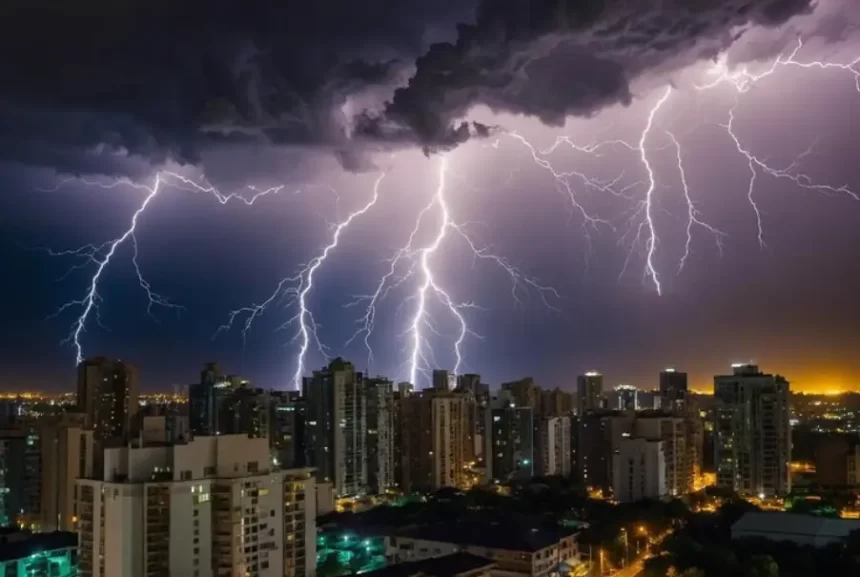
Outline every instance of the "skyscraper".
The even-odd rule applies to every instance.
[[[306,437],[306,465],[315,468],[318,482],[332,482],[337,496],[353,496],[365,494],[367,490],[366,432],[367,428],[366,401],[362,373],[356,372],[352,363],[336,357],[327,367],[313,373],[313,378],[304,380],[304,396],[307,404]]]
[[[432,387],[434,390],[445,391],[450,391],[455,388],[457,381],[457,377],[446,370],[438,369],[434,369],[432,375]]]
[[[583,415],[588,411],[592,411],[600,409],[602,405],[603,383],[603,375],[595,371],[591,371],[577,377],[577,382],[576,407],[578,415]]]
[[[783,376],[760,373],[758,366],[751,364],[734,364],[732,375],[714,376],[714,394],[718,401],[715,426],[715,459],[717,470],[717,485],[747,496],[771,497],[785,495],[791,491],[791,482],[789,468],[791,457],[791,433],[789,421],[789,383]]]
[[[254,388],[249,382],[235,375],[224,376],[216,363],[207,363],[201,373],[200,382],[189,386],[189,421],[192,434],[199,436],[226,434],[246,434],[252,437],[267,437],[269,433],[270,404],[269,393],[261,389]]]
[[[138,373],[134,366],[118,360],[114,360],[103,357],[94,357],[83,361],[78,367],[77,394],[77,403],[80,411],[86,413],[97,439],[104,439],[127,436],[131,431],[132,418],[139,408],[138,399],[139,392]]]
[[[387,379],[378,377],[364,379],[364,389],[367,418],[366,431],[367,473],[368,491],[373,494],[383,494],[385,490],[394,486],[394,420],[395,416],[393,382]]]
[[[688,382],[687,373],[677,371],[673,368],[667,368],[660,373],[659,391],[660,395],[661,409],[665,411],[674,412],[683,412],[688,398]]]
[[[305,402],[298,391],[270,391],[269,437],[273,460],[283,468],[300,468],[305,466],[304,440],[305,432],[306,408]]]
[[[504,482],[514,479],[530,479],[534,474],[535,445],[534,440],[535,429],[533,411],[531,407],[514,403],[505,394],[492,400],[487,416],[489,420],[486,428],[488,432],[485,451],[485,467],[490,481]]]
[[[615,387],[616,405],[614,409],[625,411],[626,410],[640,410],[639,399],[639,391],[635,386],[621,384]]]
[[[537,427],[535,458],[536,463],[535,474],[545,476],[569,476],[571,472],[571,416],[557,416],[555,417],[545,417],[538,420]]]
[[[404,492],[431,491],[445,487],[466,488],[464,448],[468,416],[465,396],[461,393],[430,389],[400,399],[400,433],[403,488]]]

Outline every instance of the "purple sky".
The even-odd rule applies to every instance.
[[[120,238],[148,192],[110,180],[123,176],[151,187],[158,170],[172,170],[226,192],[285,184],[280,192],[259,198],[252,206],[170,186],[161,190],[137,222],[138,265],[153,290],[186,308],[181,314],[155,305],[147,317],[147,295],[135,275],[132,240],[119,245],[98,281],[101,328],[93,309],[78,339],[84,355],[116,355],[140,365],[144,386],[152,390],[193,381],[203,361],[214,360],[266,387],[291,387],[303,341],[296,296],[304,293],[306,327],[316,320],[316,335],[329,352],[401,381],[432,367],[455,368],[463,318],[468,326],[460,348],[460,371],[479,372],[492,384],[532,374],[541,385],[571,388],[578,373],[598,368],[608,383],[655,387],[659,370],[668,364],[690,372],[693,385],[703,389],[733,361],[751,359],[807,390],[860,388],[858,240],[860,173],[857,169],[860,89],[852,69],[802,67],[816,61],[848,64],[860,56],[860,8],[846,0],[821,1],[813,12],[782,20],[805,2],[730,1],[763,9],[753,25],[693,33],[706,14],[673,20],[671,11],[631,24],[619,3],[579,32],[541,25],[497,45],[482,41],[485,80],[469,79],[475,57],[452,48],[444,75],[438,49],[414,65],[428,41],[454,39],[453,23],[471,17],[462,3],[440,3],[403,26],[377,21],[379,29],[337,37],[354,57],[377,63],[400,57],[386,73],[361,68],[362,83],[331,73],[321,79],[338,98],[309,97],[301,90],[319,80],[303,65],[283,65],[277,48],[232,44],[233,93],[220,89],[189,134],[183,133],[188,111],[170,121],[164,96],[184,81],[142,68],[139,79],[162,80],[166,88],[145,102],[114,90],[74,89],[63,109],[46,98],[24,102],[27,84],[0,96],[20,107],[10,126],[22,134],[17,145],[0,141],[0,226],[8,275],[2,289],[0,371],[6,387],[69,388],[74,377],[75,346],[60,343],[87,304],[87,290],[98,265],[71,257],[49,257],[41,247],[63,250]],[[759,75],[794,48],[799,33],[805,42],[795,59],[741,93],[729,82],[703,92],[694,87],[714,80],[715,56],[731,45],[721,60]],[[763,245],[759,245],[756,213],[749,199],[750,166],[725,127],[734,108],[733,131],[744,148],[768,166],[781,170],[801,157],[792,173],[843,191],[810,190],[757,166],[752,198],[761,216]],[[285,277],[293,277],[242,337],[246,313],[213,339],[232,311],[267,301]],[[681,270],[689,216],[671,132],[677,138],[696,218],[722,234],[693,222],[689,256]],[[339,242],[316,267],[308,290],[308,272],[346,216],[368,205],[380,175],[377,202],[340,230]],[[361,330],[370,296],[392,269],[374,315],[370,360]],[[651,111],[670,85],[673,92],[654,115],[643,153],[655,177],[652,188],[639,144]],[[311,331],[304,366],[308,371],[325,362]],[[546,166],[559,173],[577,171],[613,187],[586,186],[575,174],[560,182]],[[619,140],[588,153],[563,144],[543,155],[561,136],[580,146]],[[275,83],[258,54],[266,54],[282,67]],[[442,189],[449,222],[437,197],[442,159],[448,166]],[[637,29],[655,32],[633,57]],[[53,319],[45,319],[70,298],[84,301]],[[599,34],[603,26],[628,21],[626,33]],[[414,78],[408,90],[392,98],[394,86]],[[530,142],[544,166],[537,165],[527,145],[511,132]],[[488,78],[505,79],[505,89],[489,88]],[[420,328],[420,349],[414,356],[414,326]],[[63,179],[71,173],[104,186]],[[322,122],[323,101],[336,112]],[[615,65],[627,82],[616,87]],[[474,137],[448,150],[468,132]],[[73,264],[87,265],[63,277]]]

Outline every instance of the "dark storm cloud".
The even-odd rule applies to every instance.
[[[0,4],[0,159],[53,167],[73,172],[134,172],[133,156],[156,162],[169,158],[194,163],[205,145],[252,141],[318,146],[338,145],[345,138],[337,112],[347,95],[390,84],[403,66],[411,65],[415,57],[475,9],[470,0],[313,0],[240,0],[91,0],[71,3],[48,0],[8,0]]]
[[[468,136],[459,121],[473,105],[483,104],[499,112],[509,112],[536,117],[546,124],[561,125],[569,115],[587,116],[608,105],[631,102],[630,82],[645,72],[685,65],[697,59],[711,57],[731,44],[743,26],[774,26],[812,9],[812,0],[654,0],[624,1],[592,0],[573,2],[558,0],[484,0],[480,5],[476,25],[461,25],[456,42],[435,44],[417,63],[417,70],[407,86],[398,90],[382,116],[367,115],[362,128],[373,137],[408,134],[426,147],[451,147]]]
[[[53,167],[63,171],[135,174],[146,169],[146,162],[196,162],[207,146],[256,142],[328,149],[353,170],[368,166],[363,147],[420,144],[430,149],[489,134],[490,127],[459,120],[473,104],[485,104],[495,109],[534,116],[549,124],[560,124],[567,115],[588,115],[608,104],[631,101],[630,79],[673,61],[707,56],[730,43],[729,31],[744,24],[774,25],[809,9],[811,0],[318,0],[93,0],[73,3],[50,0],[8,0],[0,4],[0,159]],[[383,111],[382,102],[415,71],[414,76]],[[455,22],[463,22],[448,42],[437,42],[426,52],[427,41],[444,40]],[[353,98],[365,104],[361,110],[343,111]]]

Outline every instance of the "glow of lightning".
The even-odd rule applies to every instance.
[[[343,220],[335,225],[330,242],[324,246],[320,253],[316,256],[295,275],[282,279],[272,294],[262,303],[240,308],[231,312],[227,323],[219,328],[219,332],[230,329],[238,316],[246,315],[243,332],[243,336],[247,334],[256,318],[263,314],[270,305],[282,296],[292,296],[298,307],[298,312],[282,326],[286,327],[294,323],[298,325],[298,331],[296,337],[299,341],[299,350],[296,357],[293,383],[296,390],[300,390],[305,369],[305,360],[312,340],[323,357],[329,359],[327,349],[319,339],[315,318],[307,303],[308,296],[314,288],[314,275],[338,246],[343,233],[354,220],[370,211],[378,202],[380,194],[380,186],[387,173],[382,172],[374,183],[372,197],[364,206],[352,212]]]
[[[654,265],[654,259],[657,243],[657,237],[653,217],[653,196],[656,186],[655,175],[645,147],[646,141],[652,128],[656,114],[668,99],[672,91],[672,87],[667,87],[665,92],[649,113],[646,125],[641,134],[638,147],[640,154],[641,161],[647,172],[648,178],[648,186],[645,196],[645,217],[648,234],[646,241],[646,274],[651,278],[658,296],[662,294],[662,288],[659,276]]]
[[[749,91],[760,81],[772,75],[781,67],[794,67],[804,69],[836,69],[849,72],[853,76],[857,90],[860,91],[860,57],[848,63],[823,62],[819,61],[803,62],[796,59],[803,46],[802,38],[798,36],[796,45],[787,56],[781,55],[763,72],[753,75],[745,66],[731,73],[723,58],[711,72],[718,77],[710,83],[695,87],[700,91],[712,89],[719,85],[726,83],[734,87],[738,94],[728,114],[728,122],[721,125],[727,132],[738,152],[746,159],[750,172],[747,191],[747,199],[756,217],[758,242],[763,249],[765,246],[761,212],[754,198],[755,185],[760,171],[776,179],[788,179],[800,188],[832,194],[845,194],[856,200],[860,200],[860,196],[846,185],[834,186],[816,183],[811,177],[798,171],[800,160],[812,152],[811,148],[802,153],[790,164],[783,168],[774,167],[756,155],[744,145],[735,131],[736,110],[739,104],[739,96]]]
[[[91,279],[90,285],[82,299],[70,301],[61,306],[55,314],[59,314],[68,309],[77,306],[82,307],[82,312],[72,326],[71,332],[66,341],[72,343],[76,351],[76,364],[80,364],[83,360],[81,341],[81,336],[84,331],[87,320],[91,313],[98,314],[98,303],[100,299],[98,288],[99,282],[105,270],[110,263],[118,248],[130,238],[134,237],[136,227],[140,217],[159,191],[158,182],[152,188],[132,217],[130,226],[118,237],[99,247],[87,247],[93,250],[87,254],[92,261],[97,263],[96,271]],[[135,261],[135,268],[142,286],[150,296],[152,305],[152,293],[149,285],[140,275],[139,269]],[[161,304],[165,301],[158,296],[157,304]],[[101,248],[105,248],[105,253],[101,255]]]
[[[201,185],[186,177],[171,171],[164,171],[156,174],[152,187],[123,178],[107,182],[75,178],[62,179],[54,188],[39,190],[52,192],[73,181],[105,189],[112,189],[122,186],[128,186],[146,192],[144,199],[132,216],[129,227],[118,237],[101,245],[86,245],[77,249],[65,251],[46,251],[53,256],[71,256],[84,258],[84,262],[72,267],[69,272],[94,263],[95,270],[90,280],[89,286],[82,298],[66,302],[52,316],[56,316],[70,309],[79,307],[81,312],[73,324],[69,335],[63,342],[72,344],[76,352],[76,364],[83,362],[82,336],[91,315],[95,315],[100,324],[98,304],[102,301],[98,290],[101,279],[121,246],[130,240],[133,246],[132,262],[140,286],[148,297],[147,313],[151,315],[153,306],[157,306],[179,310],[183,309],[155,291],[142,273],[138,260],[138,246],[135,232],[139,219],[155,197],[160,193],[165,185],[187,191],[212,194],[222,205],[235,199],[251,205],[262,197],[280,192],[284,185],[263,189],[247,186],[254,194],[249,197],[238,193],[224,194],[211,185]]]
[[[678,273],[682,271],[691,252],[692,238],[692,229],[694,225],[702,228],[709,232],[714,236],[718,251],[722,254],[723,247],[722,240],[725,235],[725,233],[701,220],[700,214],[696,208],[690,195],[690,191],[683,162],[681,146],[675,135],[666,129],[666,132],[675,147],[676,153],[677,166],[687,207],[686,239],[684,252],[679,262]]]
[[[457,322],[458,330],[453,345],[455,360],[454,373],[459,374],[464,363],[463,344],[469,335],[480,338],[469,326],[464,310],[481,307],[473,302],[457,302],[438,280],[435,270],[436,260],[442,256],[441,250],[446,241],[456,237],[463,241],[475,260],[487,260],[505,272],[511,280],[511,294],[516,304],[520,302],[520,289],[531,289],[537,291],[546,305],[551,308],[547,295],[559,298],[557,291],[525,275],[505,259],[476,244],[468,234],[464,225],[454,221],[447,198],[447,181],[450,176],[448,156],[440,158],[437,187],[430,200],[419,213],[405,246],[396,251],[389,263],[388,271],[381,277],[374,292],[356,298],[349,306],[365,303],[365,312],[358,321],[359,330],[347,341],[347,345],[362,334],[368,353],[368,363],[373,360],[373,351],[369,340],[373,332],[377,307],[389,292],[413,277],[421,278],[414,294],[407,301],[415,301],[416,305],[406,332],[409,338],[408,381],[417,385],[418,373],[430,362],[433,351],[427,344],[425,330],[437,334],[428,307],[430,299],[435,298]],[[416,239],[426,216],[433,211],[438,211],[440,218],[435,234],[429,243],[418,248]],[[398,275],[398,271],[405,267],[405,273]]]
[[[775,59],[771,65],[761,73],[755,74],[751,73],[745,65],[732,73],[729,69],[724,55],[708,73],[717,77],[712,82],[702,85],[695,85],[696,90],[708,90],[724,83],[730,83],[740,93],[748,92],[759,81],[772,75],[781,67],[793,67],[805,69],[817,68],[822,70],[835,69],[849,72],[853,76],[856,88],[860,93],[860,57],[850,62],[845,63],[816,61],[806,62],[797,61],[796,57],[803,47],[803,38],[798,36],[796,45],[787,56],[781,55]]]

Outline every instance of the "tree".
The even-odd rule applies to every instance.
[[[773,557],[769,555],[753,555],[744,565],[744,573],[745,577],[779,577],[779,567]]]
[[[677,577],[705,577],[705,574],[703,570],[697,567],[690,567],[681,572]]]
[[[672,565],[670,556],[665,554],[652,557],[645,560],[643,567],[643,571],[646,577],[665,577],[667,576]]]

